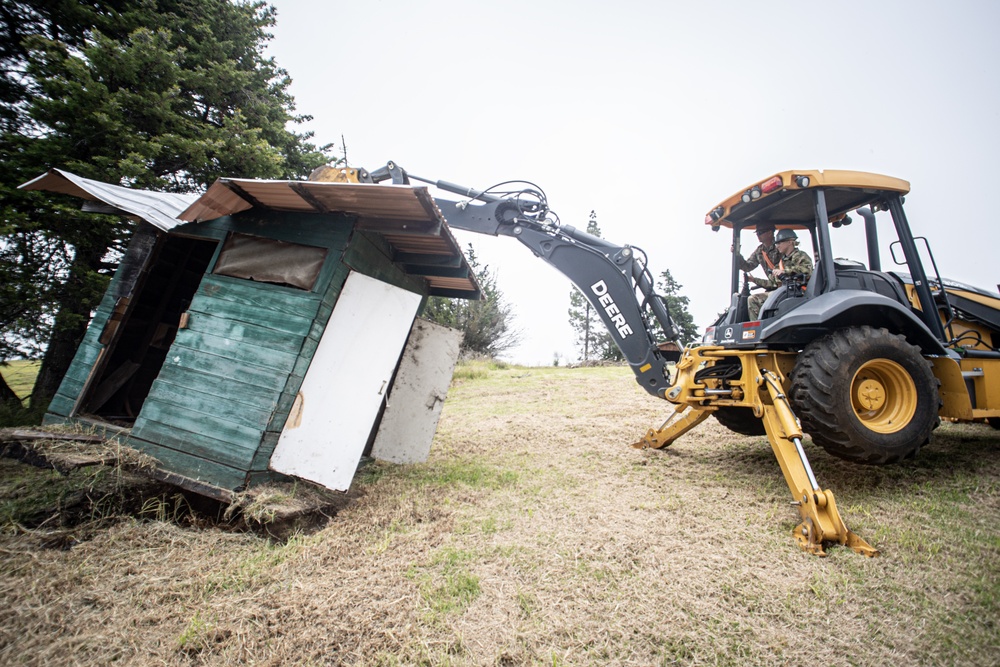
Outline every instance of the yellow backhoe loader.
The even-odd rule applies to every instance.
[[[729,429],[748,435],[767,435],[802,519],[793,534],[804,551],[823,556],[825,544],[838,543],[870,557],[879,552],[847,528],[840,515],[832,492],[821,488],[801,447],[804,435],[835,456],[863,464],[888,464],[916,454],[943,418],[960,421],[986,421],[1000,428],[1000,294],[942,279],[925,239],[912,236],[902,205],[910,184],[892,177],[852,171],[786,171],[756,182],[725,200],[709,212],[704,222],[713,230],[730,229],[733,236],[731,301],[728,309],[708,331],[700,345],[681,350],[665,301],[655,293],[645,254],[635,246],[614,244],[557,222],[541,189],[531,183],[479,190],[418,177],[392,163],[374,172],[356,170],[350,177],[363,182],[423,182],[463,197],[462,201],[435,199],[450,227],[515,238],[570,279],[594,305],[644,390],[673,404],[672,416],[659,428],[650,430],[635,446],[662,449],[712,414]],[[768,227],[796,231],[801,240],[811,242],[814,267],[809,276],[786,274],[761,301],[757,318],[750,318],[751,287],[741,263],[741,235]],[[862,247],[863,260],[837,258],[833,248],[863,227]],[[880,233],[894,237],[886,249],[899,270],[883,271]],[[854,228],[852,215],[865,221]]]

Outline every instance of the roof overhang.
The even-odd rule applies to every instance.
[[[47,173],[20,186],[24,190],[41,190],[71,195],[105,206],[85,205],[85,210],[124,215],[145,220],[162,231],[169,231],[187,222],[198,223],[256,208],[289,213],[348,214],[355,220],[355,229],[380,235],[390,247],[392,259],[406,274],[424,278],[431,296],[477,299],[482,295],[474,274],[427,188],[414,186],[277,180],[219,179],[202,195],[166,193],[124,187],[84,178],[63,170],[52,169]]]
[[[873,173],[842,170],[800,170],[781,172],[755,183],[724,200],[706,215],[705,223],[715,228],[726,227],[753,228],[760,220],[779,226],[795,227],[810,224],[815,217],[815,198],[810,192],[819,188],[825,190],[828,215],[835,218],[860,207],[880,201],[893,194],[907,194],[911,185],[905,180]]]
[[[178,216],[183,220],[195,223],[254,209],[294,213],[347,214],[356,219],[356,229],[381,235],[391,247],[393,260],[408,274],[421,276],[426,280],[431,295],[478,299],[481,293],[475,277],[436,203],[426,187],[406,185],[222,178],[217,180],[205,193]]]

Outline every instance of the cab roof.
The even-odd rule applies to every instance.
[[[815,217],[815,198],[808,195],[811,190],[820,189],[825,190],[827,210],[830,218],[836,218],[858,208],[884,199],[891,194],[907,194],[911,186],[908,182],[898,178],[866,172],[838,170],[799,170],[781,172],[755,183],[724,200],[706,215],[705,222],[716,230],[721,227],[755,228],[760,222],[768,222],[777,226],[792,227],[810,226]]]

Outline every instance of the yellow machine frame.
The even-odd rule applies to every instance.
[[[733,350],[714,346],[704,346],[686,350],[677,365],[675,385],[665,398],[676,405],[675,413],[658,429],[652,429],[633,447],[658,449],[667,446],[705,419],[720,406],[749,407],[763,422],[770,442],[802,520],[792,533],[802,549],[815,555],[825,556],[824,543],[836,543],[847,546],[856,552],[869,557],[879,555],[877,550],[847,528],[838,511],[832,491],[822,489],[816,479],[802,446],[803,434],[787,400],[788,377],[796,357],[795,353],[771,351]],[[707,379],[699,383],[694,374],[705,365],[713,365],[721,359],[737,357],[742,365],[741,378],[729,380],[727,389],[720,389],[718,380]]]

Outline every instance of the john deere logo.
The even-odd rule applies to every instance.
[[[734,332],[732,327],[727,327],[724,331],[724,336],[722,336],[726,339],[730,339],[733,338]]]

